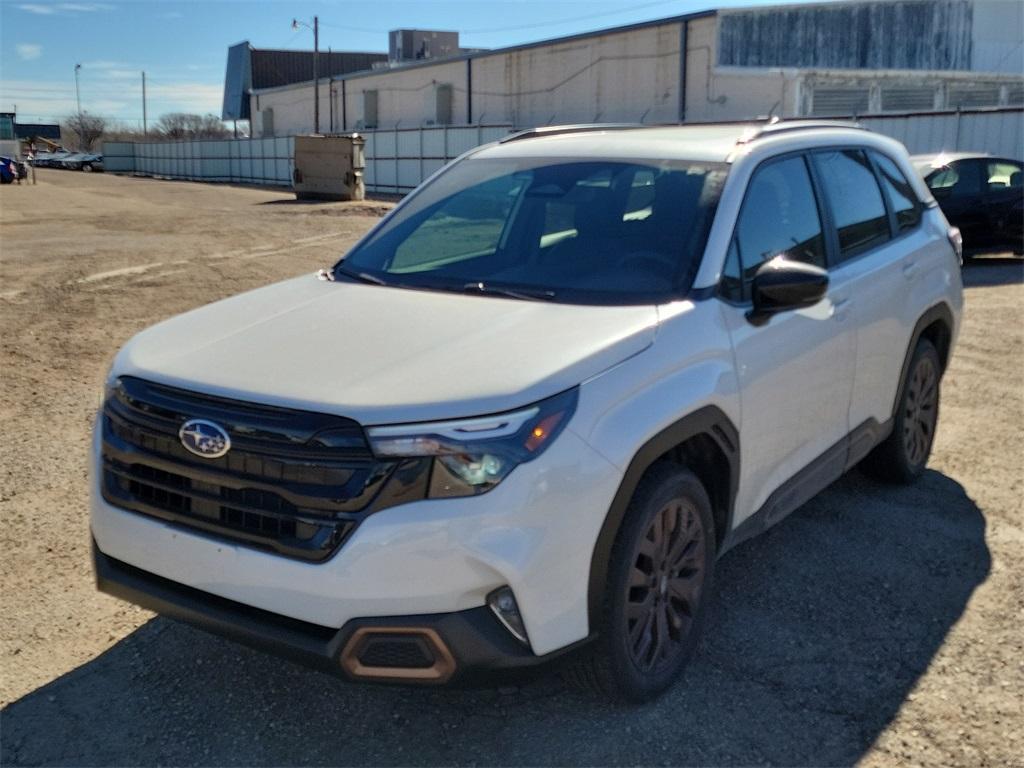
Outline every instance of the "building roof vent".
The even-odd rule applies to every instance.
[[[812,96],[812,107],[811,114],[816,116],[839,115],[851,115],[867,113],[869,107],[870,91],[869,87],[829,87],[825,88],[814,88]]]
[[[936,88],[930,85],[924,86],[900,86],[882,87],[881,92],[881,110],[887,112],[899,112],[930,111],[935,108]]]
[[[998,106],[1000,98],[1000,88],[998,84],[986,83],[976,83],[978,84],[949,85],[947,102],[949,109]]]

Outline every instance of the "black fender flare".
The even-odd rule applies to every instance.
[[[588,589],[588,614],[591,633],[597,631],[596,622],[601,613],[607,582],[609,562],[613,545],[625,516],[629,503],[641,479],[649,467],[668,452],[688,439],[705,434],[719,446],[729,463],[728,497],[725,501],[726,530],[715,532],[720,541],[732,526],[733,510],[739,478],[739,433],[726,414],[716,406],[706,406],[685,416],[657,433],[637,450],[624,474],[598,535],[592,555]]]
[[[952,344],[952,335],[955,328],[952,311],[944,301],[934,305],[923,313],[916,323],[911,335],[900,372],[900,376],[896,394],[891,411],[892,417],[896,415],[899,405],[903,398],[907,374],[913,354],[924,330],[938,320],[943,321],[947,327],[950,335],[950,344]],[[943,350],[938,350],[940,355],[944,373],[949,361],[948,359],[951,349],[947,349],[944,356]]]

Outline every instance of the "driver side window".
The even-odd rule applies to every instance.
[[[825,245],[817,203],[804,157],[791,157],[764,165],[756,171],[748,186],[727,258],[722,281],[722,295],[729,300],[743,302],[750,300],[750,286],[757,269],[764,263],[779,255],[795,260],[826,268]]]

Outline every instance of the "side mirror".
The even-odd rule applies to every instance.
[[[755,325],[763,325],[776,313],[813,306],[825,297],[829,283],[828,273],[820,267],[787,259],[779,255],[764,264],[756,271],[752,284],[752,299],[753,307],[747,314],[748,321]]]

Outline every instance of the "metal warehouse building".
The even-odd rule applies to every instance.
[[[399,63],[319,79],[321,129],[329,124],[335,131],[469,125],[531,126],[575,122],[628,122],[661,123],[739,120],[772,114],[782,116],[900,114],[962,109],[1012,107],[1024,104],[1024,4],[1014,0],[882,0],[702,12],[507,48]],[[250,87],[248,94],[253,136],[289,136],[313,131],[313,82],[307,81],[272,87]]]

